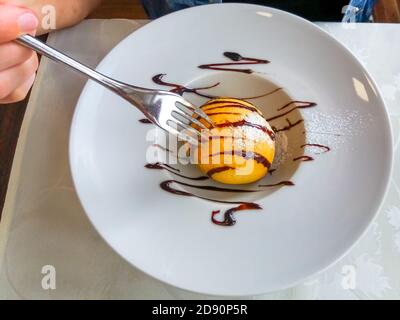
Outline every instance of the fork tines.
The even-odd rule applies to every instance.
[[[202,137],[201,130],[205,130],[213,126],[212,121],[204,111],[191,105],[186,101],[182,99],[184,101],[177,101],[175,104],[176,108],[171,111],[171,117],[173,118],[168,121],[168,125],[174,129],[175,129],[179,136],[186,140],[190,140],[189,142],[197,144],[198,142],[198,137]],[[208,127],[199,120],[204,119]],[[196,128],[190,125],[193,124],[198,127]],[[182,130],[176,130],[179,126]],[[172,126],[174,123],[175,127]]]

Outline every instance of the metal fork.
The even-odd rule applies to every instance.
[[[63,64],[87,76],[123,98],[136,107],[152,122],[168,132],[196,145],[198,141],[197,135],[201,137],[201,129],[207,129],[207,127],[199,120],[204,119],[207,125],[212,126],[212,121],[201,109],[196,107],[181,96],[172,92],[160,90],[156,90],[135,86],[121,82],[106,76],[80,63],[72,58],[49,46],[29,35],[24,35],[15,40],[20,44],[25,46],[50,59]],[[196,124],[198,129],[193,128],[191,124]]]

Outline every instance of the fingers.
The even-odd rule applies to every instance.
[[[26,88],[32,77],[34,78],[36,71],[38,67],[38,59],[36,54],[33,54],[29,59],[22,63],[18,65],[0,72],[0,103],[7,103],[11,100],[16,101],[23,99],[26,95],[30,88]]]
[[[8,96],[0,101],[0,104],[6,104],[13,103],[24,100],[33,84],[35,79],[35,74],[33,74],[29,79],[25,81],[22,85],[15,90]]]
[[[29,9],[5,4],[0,4],[0,43],[5,43],[11,41],[15,39],[22,34],[30,33],[37,29],[39,22],[37,18],[33,12]]]
[[[24,47],[13,42],[8,42],[0,45],[0,72],[9,68],[13,67],[22,63],[30,58],[33,54],[32,50]]]
[[[37,55],[30,50],[18,45],[12,41],[23,34],[34,34],[39,24],[37,17],[30,9],[7,4],[4,1],[0,0],[0,104],[15,102],[24,99],[28,92],[34,80],[36,71],[38,66],[38,60]]]

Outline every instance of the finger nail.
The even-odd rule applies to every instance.
[[[26,32],[34,30],[38,27],[38,20],[36,16],[34,14],[30,13],[26,13],[24,14],[18,18],[18,23],[19,27],[22,32]]]

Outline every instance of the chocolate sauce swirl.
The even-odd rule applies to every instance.
[[[144,124],[153,124],[150,120],[146,118],[141,118],[143,119],[139,119],[138,121]]]
[[[253,160],[267,168],[270,168],[271,164],[271,163],[267,158],[260,154],[256,152],[245,150],[231,150],[229,151],[223,151],[218,153],[214,153],[209,156],[210,157],[218,156],[219,155],[230,155],[232,156],[236,155],[237,156],[242,157],[247,160]]]
[[[301,156],[300,156],[293,159],[293,161],[300,161],[298,160],[305,162],[309,161],[313,161],[314,159],[313,157],[305,155]]]
[[[251,69],[244,69],[230,68],[226,68],[226,66],[248,65],[265,64],[271,63],[270,61],[262,59],[252,58],[242,56],[238,53],[234,52],[224,52],[224,56],[234,62],[222,63],[216,63],[199,65],[198,68],[202,69],[206,69],[222,71],[237,72],[249,74],[255,72]]]
[[[190,93],[195,94],[201,97],[209,99],[215,99],[221,97],[214,95],[209,95],[204,93],[198,92],[200,91],[209,89],[217,87],[220,83],[219,82],[212,85],[202,87],[194,88],[189,88],[184,86],[180,84],[168,82],[164,81],[163,79],[166,74],[161,73],[156,75],[152,78],[153,82],[159,85],[170,87],[174,88],[169,91],[181,95],[185,93]],[[234,99],[245,100],[251,100],[261,98],[266,96],[271,95],[284,88],[276,88],[271,91],[254,96],[244,97],[237,97]]]
[[[210,169],[210,170],[206,173],[208,177],[212,177],[213,175],[218,173],[223,172],[230,170],[234,170],[235,169],[234,167],[226,166],[220,166],[222,167],[218,167]]]
[[[306,143],[299,147],[303,148],[307,146],[315,147],[319,148],[323,150],[322,152],[318,153],[317,154],[329,152],[332,149],[329,147],[321,144],[311,143]]]
[[[240,201],[229,201],[213,199],[196,195],[192,193],[175,188],[171,185],[175,184],[186,186],[203,190],[207,190],[221,192],[239,192],[248,193],[259,192],[263,190],[250,190],[221,188],[212,186],[208,186],[194,185],[175,180],[167,180],[160,183],[160,186],[163,190],[176,195],[194,197],[214,202],[228,204],[237,204],[240,206],[227,210],[224,215],[224,219],[222,222],[215,219],[215,215],[221,211],[213,211],[212,216],[212,222],[219,225],[226,226],[230,226],[234,225],[233,221],[237,222],[233,217],[233,213],[237,211],[249,209],[262,209],[258,204]],[[293,186],[294,183],[287,181],[283,181],[278,183],[269,185],[261,185],[261,187],[265,187],[286,186]]]
[[[206,180],[209,178],[206,176],[192,177],[183,175],[179,173],[181,171],[180,170],[171,166],[170,166],[167,164],[159,162],[155,163],[147,164],[144,166],[149,169],[165,170],[170,172],[173,174],[186,179],[199,181],[202,180]]]
[[[294,186],[295,184],[291,181],[282,181],[274,184],[260,185],[258,186],[261,187],[265,187],[265,188],[281,186]]]
[[[294,111],[298,109],[304,109],[308,108],[315,107],[317,104],[313,102],[302,102],[305,104],[294,107],[287,111],[281,114],[279,114],[275,116],[271,117],[265,120],[270,121],[271,121],[285,116]],[[280,110],[282,110],[282,108],[277,109]],[[289,103],[288,105],[290,105]]]
[[[205,109],[204,111],[207,112],[211,110],[220,109],[224,108],[231,107],[249,110],[253,112],[256,112],[260,114],[260,112],[257,108],[250,106],[244,105],[239,103],[231,102],[233,101],[218,99],[220,100],[214,101],[212,101],[201,107],[203,110],[203,107],[208,107],[213,105],[215,104],[228,103],[230,103],[226,105],[213,107]]]
[[[310,107],[316,106],[317,104],[313,102],[304,101],[300,101],[296,100],[298,101],[292,101],[277,109],[277,111],[280,111],[288,107],[293,104],[298,104]]]
[[[216,215],[220,213],[220,210],[212,211],[211,219],[212,223],[213,223],[220,226],[232,226],[236,224],[236,220],[234,216],[234,213],[239,211],[248,210],[261,209],[263,208],[259,205],[255,203],[251,203],[245,202],[247,203],[243,203],[236,207],[229,209],[224,213],[223,217],[224,217],[222,221],[216,219]]]
[[[246,193],[250,193],[259,192],[263,190],[240,189],[234,189],[218,187],[205,185],[194,185],[186,183],[181,181],[175,180],[165,180],[167,181],[163,181],[160,185],[162,189],[171,193],[175,193],[175,191],[177,191],[181,192],[181,190],[171,187],[171,184],[176,184],[185,186],[197,189],[213,191],[220,192]],[[219,202],[224,203],[241,203],[243,202],[238,202],[222,201],[211,199],[206,198],[207,200]],[[199,196],[186,192],[186,194],[192,196],[197,197]]]
[[[163,80],[163,77],[167,74],[163,74],[162,73],[155,75],[152,79],[154,83],[165,86],[171,87],[174,88],[169,91],[175,93],[182,95],[185,93],[193,93],[205,98],[212,99],[216,96],[212,96],[201,93],[199,91],[213,88],[219,85],[220,84],[219,82],[212,85],[203,87],[195,88],[189,88],[179,84],[167,82]]]

